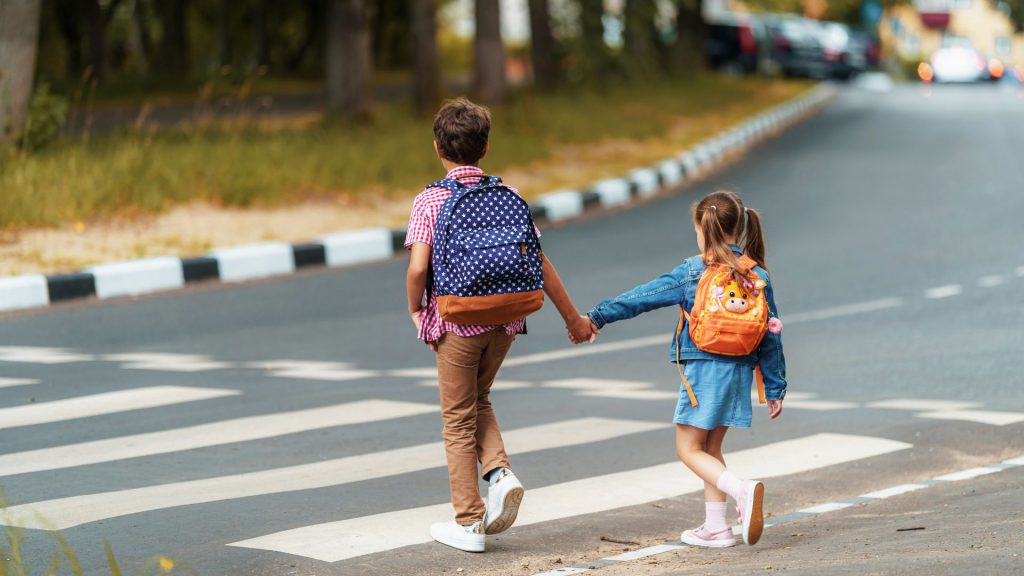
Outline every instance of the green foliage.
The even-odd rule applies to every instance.
[[[68,102],[66,98],[52,93],[48,85],[44,83],[37,86],[32,96],[24,128],[20,137],[20,144],[23,149],[29,152],[35,152],[42,149],[51,144],[57,139],[67,119],[68,109]]]
[[[190,128],[185,130],[93,137],[87,141],[64,141],[35,155],[14,157],[0,174],[0,228],[53,225],[164,210],[172,206],[196,200],[234,206],[275,205],[326,196],[368,197],[370,202],[380,194],[406,197],[437,176],[438,166],[431,147],[431,118],[416,117],[403,102],[377,106],[372,124],[351,124],[335,121],[304,127],[262,129],[256,122]],[[771,84],[757,79],[732,79],[708,75],[686,79],[606,88],[602,90],[566,89],[550,95],[518,94],[509,104],[495,109],[488,169],[498,172],[551,158],[561,147],[613,139],[640,140],[665,136],[673,122],[685,119],[695,137],[703,137],[715,115],[729,109],[747,114],[798,92],[804,85]]]

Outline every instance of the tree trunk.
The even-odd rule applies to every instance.
[[[56,4],[56,14],[58,27],[63,38],[68,52],[67,69],[68,75],[73,82],[81,76],[83,64],[82,41],[80,0],[59,0]]]
[[[436,19],[437,0],[412,0],[412,27],[414,46],[414,88],[413,97],[415,109],[421,114],[428,113],[437,105],[441,97],[441,78],[436,37],[437,24]]]
[[[257,68],[269,65],[269,42],[267,26],[267,4],[266,0],[256,0],[253,12],[254,62]]]
[[[705,60],[705,47],[707,35],[707,26],[702,15],[702,0],[679,0],[676,27],[677,35],[675,65],[681,71],[693,71],[703,67]]]
[[[142,12],[142,4],[141,0],[134,0],[131,12],[131,22],[129,26],[128,43],[129,47],[129,51],[132,55],[139,63],[143,69],[148,71],[149,67],[149,59],[151,55],[151,44],[146,24],[146,19]]]
[[[368,24],[368,9],[364,0],[329,0],[327,10],[327,42],[325,60],[325,73],[329,112],[351,118],[361,119],[367,117],[369,110],[368,88],[371,63],[371,41]]]
[[[321,38],[323,34],[323,20],[322,15],[324,11],[318,0],[306,0],[305,4],[306,18],[306,26],[303,41],[296,51],[287,57],[285,65],[288,71],[294,72],[300,68],[305,57],[309,50],[317,46],[321,46],[324,44]]]
[[[657,68],[657,41],[654,20],[657,10],[654,0],[627,0],[625,11],[625,51],[629,59],[626,70],[632,77],[648,77],[654,74]]]
[[[37,56],[41,6],[41,0],[0,0],[0,143],[10,142],[19,136],[24,125],[31,96]]]
[[[550,18],[549,0],[529,0],[528,4],[530,21],[531,55],[533,74],[535,86],[544,91],[553,90],[558,84],[560,80],[560,69],[558,59],[556,55],[556,42],[552,32]]]
[[[581,40],[578,58],[582,77],[588,81],[600,83],[604,83],[617,74],[615,62],[604,40],[604,32],[603,17],[605,13],[603,0],[578,0],[580,15]]]
[[[230,0],[220,0],[217,9],[216,53],[215,60],[218,68],[231,65],[231,52],[231,36],[230,31],[231,27],[230,16]]]
[[[158,4],[163,31],[161,39],[160,52],[162,67],[165,72],[180,75],[186,74],[188,70],[188,50],[185,17],[186,0],[160,0]]]
[[[474,44],[474,90],[478,99],[484,103],[493,104],[504,100],[507,90],[507,82],[505,74],[505,54],[501,36],[499,0],[475,0],[475,20],[476,26]]]
[[[82,0],[82,10],[88,30],[89,52],[89,64],[91,68],[91,77],[102,83],[108,78],[109,72],[106,38],[106,29],[104,16],[98,0]]]

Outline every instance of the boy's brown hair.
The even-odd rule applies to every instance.
[[[487,147],[491,120],[489,110],[464,98],[458,98],[445,102],[435,116],[433,127],[434,137],[441,155],[447,160],[463,165],[476,164],[484,155]]]

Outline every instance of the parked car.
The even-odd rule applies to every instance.
[[[814,78],[823,78],[827,76],[827,66],[824,50],[815,28],[815,24],[807,19],[785,14],[766,14],[764,20],[768,39],[770,59],[774,67],[787,76],[796,76]]]
[[[937,49],[931,56],[928,63],[923,65],[919,68],[921,79],[927,82],[944,83],[972,83],[987,79],[989,75],[986,60],[975,50],[971,47],[959,44]]]
[[[824,53],[826,72],[827,77],[846,80],[867,69],[867,51],[868,47],[861,36],[855,36],[847,25],[835,22],[821,21],[815,21],[813,25]]]
[[[759,71],[759,48],[764,36],[764,27],[755,17],[745,14],[729,14],[717,16],[714,21],[708,21],[708,33],[705,48],[705,55],[709,66],[713,69],[736,73],[751,74]]]

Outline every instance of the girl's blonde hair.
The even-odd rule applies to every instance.
[[[744,268],[730,248],[726,238],[732,236],[742,248],[745,255],[752,259],[761,267],[767,269],[765,262],[765,245],[761,217],[755,209],[745,207],[739,196],[732,191],[716,191],[706,196],[692,206],[694,221],[703,234],[704,242],[704,251],[703,256],[705,264],[720,263],[730,267],[737,278],[745,277],[751,272]]]

